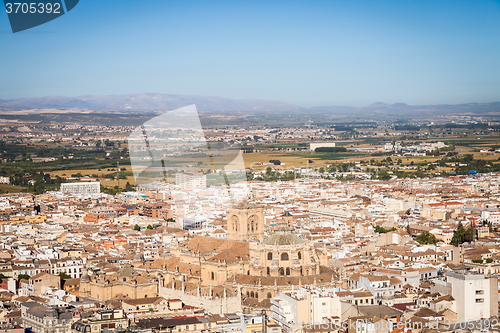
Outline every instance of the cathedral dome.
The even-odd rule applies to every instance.
[[[57,310],[53,308],[52,308],[48,310],[47,310],[45,314],[46,318],[47,317],[57,318],[58,316]]]
[[[284,223],[280,223],[280,225],[274,229],[274,233],[262,241],[263,245],[289,245],[302,244],[306,241],[296,236],[293,232],[294,228],[289,226]]]
[[[267,245],[290,245],[301,244],[305,243],[305,241],[294,234],[293,233],[289,233],[279,234],[275,233],[262,241],[262,244]]]
[[[135,277],[141,275],[136,271],[129,265],[124,265],[124,266],[120,268],[120,269],[116,274],[117,277],[131,277],[129,278]]]

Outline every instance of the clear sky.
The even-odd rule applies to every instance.
[[[12,34],[5,11],[0,12],[0,99],[55,95],[77,96],[86,94],[99,95],[154,92],[160,93],[282,100],[305,107],[329,105],[363,106],[380,101],[388,103],[432,104],[500,101],[500,1],[471,1],[449,0],[344,1],[242,0],[225,1],[113,0],[82,0],[74,9],[56,20],[24,32]]]

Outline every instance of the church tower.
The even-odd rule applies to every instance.
[[[89,275],[88,272],[87,268],[84,268],[83,274],[80,279],[80,283],[79,296],[83,298],[86,298],[91,296],[90,288],[90,284],[91,280]]]
[[[264,220],[263,207],[251,204],[241,204],[227,210],[227,236],[228,240],[243,241],[257,240],[260,241],[264,238]]]

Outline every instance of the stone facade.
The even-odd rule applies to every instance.
[[[264,237],[264,220],[263,207],[255,205],[242,204],[227,210],[227,217],[228,232],[227,239],[229,240],[244,241],[250,241],[254,240],[261,241]]]
[[[138,273],[133,268],[125,266],[115,275],[98,277],[91,277],[86,274],[83,275],[80,281],[80,296],[86,298],[101,300],[107,300],[119,298],[129,298],[134,299],[141,298],[154,297],[158,296],[158,278],[144,273]]]

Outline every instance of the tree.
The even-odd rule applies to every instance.
[[[60,278],[63,279],[69,279],[72,277],[70,276],[64,272],[60,272],[62,273],[59,273]]]
[[[133,189],[132,185],[128,182],[127,182],[125,187],[125,191],[129,192],[132,191],[133,191]]]
[[[406,230],[408,234],[408,235],[412,236],[410,225],[408,224],[406,228]]]
[[[319,168],[319,172],[322,173],[326,172],[325,171],[325,169],[323,166]]]
[[[135,223],[134,230],[139,231],[140,231],[140,227],[137,223],[136,225]]]
[[[473,236],[472,238],[473,232],[472,228],[465,229],[460,221],[459,223],[452,239],[451,242],[452,245],[456,246],[460,245],[465,242],[471,242],[473,238]]]
[[[420,244],[436,244],[437,242],[437,240],[434,234],[430,233],[427,230],[416,237],[415,240]]]
[[[22,279],[26,280],[30,280],[29,279],[31,276],[27,274],[19,274],[18,276],[18,280],[22,280]]]
[[[392,178],[386,169],[379,169],[379,170],[378,174],[377,179],[382,180],[389,180]]]
[[[410,215],[411,211],[411,208],[410,208],[406,210],[405,215]]]
[[[150,224],[149,226],[148,224],[147,229],[152,230],[153,228]]]
[[[474,228],[470,227],[466,230],[464,241],[467,242],[471,243],[474,239]]]
[[[380,233],[386,233],[394,231],[396,231],[396,228],[386,229],[385,228],[381,226],[375,225],[374,228],[375,232]]]
[[[487,220],[484,220],[481,222],[483,226],[488,226],[490,234],[493,230],[493,228],[492,223]]]

